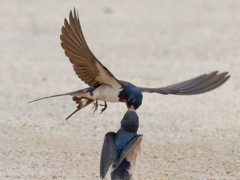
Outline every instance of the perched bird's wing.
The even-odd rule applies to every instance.
[[[73,65],[74,70],[80,79],[90,86],[96,87],[100,84],[108,84],[115,88],[122,88],[121,84],[104,65],[101,64],[93,54],[89,48],[85,40],[80,24],[79,18],[74,8],[74,12],[70,11],[69,18],[69,23],[65,18],[64,22],[64,26],[62,28],[60,38],[62,42],[61,45],[70,61]]]
[[[192,95],[197,94],[204,93],[208,91],[212,90],[218,87],[223,84],[223,83],[229,79],[230,75],[226,75],[229,73],[227,72],[225,72],[218,74],[218,71],[215,71],[209,74],[205,74],[197,77],[180,83],[174,84],[170,86],[159,88],[148,88],[140,87],[138,88],[142,91],[140,92],[158,93],[166,95],[167,94],[187,95]]]
[[[142,139],[142,136],[144,135],[138,135],[134,137],[123,149],[120,157],[117,163],[115,165],[114,163],[113,171],[116,170],[121,163],[126,157],[128,161],[130,159],[129,154],[131,157],[134,153],[131,152],[135,150],[135,148],[138,148]],[[137,157],[133,158],[133,159],[137,159],[135,158]]]
[[[105,178],[106,175],[109,168],[113,163],[117,161],[117,149],[115,143],[115,141],[116,133],[112,132],[108,132],[105,136],[104,142],[103,145],[101,154],[100,167],[100,176],[102,179]]]

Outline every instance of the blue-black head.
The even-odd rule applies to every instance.
[[[134,85],[130,83],[125,81],[121,81],[121,84],[122,82],[124,88],[119,94],[119,99],[121,102],[125,102],[128,108],[132,107],[132,105],[135,110],[137,109],[141,106],[143,97],[142,93],[140,89]]]
[[[126,103],[128,108],[132,107],[136,110],[137,109],[141,106],[143,97],[141,92],[137,92],[139,91],[133,93],[129,93],[128,95],[128,98]]]
[[[139,127],[139,120],[138,116],[136,112],[133,108],[132,105],[127,112],[125,114],[121,122],[121,130],[123,130],[131,132],[137,133],[137,131]]]

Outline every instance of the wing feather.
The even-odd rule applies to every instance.
[[[228,75],[228,72],[225,72],[218,74],[218,71],[214,71],[214,72],[207,74],[202,75],[192,79],[179,83],[164,87],[160,88],[149,88],[139,87],[142,92],[157,93],[168,95],[166,94],[186,95],[192,95],[197,94],[204,93],[208,91],[212,90],[218,87],[228,80],[230,77],[230,75]]]
[[[138,143],[139,142],[141,141],[143,135],[138,135],[134,137],[123,149],[120,157],[119,158],[118,162],[114,164],[113,172],[114,171],[115,171],[121,163],[131,151]]]
[[[74,70],[80,79],[90,86],[96,87],[100,84],[108,84],[117,89],[122,87],[121,83],[117,80],[107,68],[98,61],[89,48],[84,37],[81,27],[78,15],[74,8],[74,12],[70,11],[69,16],[69,23],[66,18],[64,21],[64,25],[61,30],[62,34],[60,36],[61,41],[61,45],[70,61],[73,65]]]
[[[102,179],[105,178],[106,175],[109,168],[117,159],[117,149],[115,143],[115,141],[116,133],[112,132],[108,132],[105,136],[104,142],[102,148],[100,163],[100,176]]]

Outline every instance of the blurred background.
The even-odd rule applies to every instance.
[[[240,179],[240,157],[240,97],[239,93],[240,83],[240,2],[236,0],[225,1],[221,0],[188,0],[182,1],[172,0],[128,1],[124,0],[116,2],[107,0],[99,1],[52,0],[48,1],[26,0],[1,1],[0,12],[0,126],[0,179],[99,179],[99,166],[100,156],[104,135],[109,131],[117,131],[120,125],[120,121],[127,109],[123,103],[108,103],[108,109],[101,116],[97,113],[93,114],[90,106],[80,111],[66,122],[65,118],[76,109],[76,105],[69,96],[50,99],[28,104],[30,100],[50,95],[69,92],[87,87],[75,74],[69,61],[60,45],[59,37],[64,20],[75,7],[78,11],[84,35],[90,48],[97,58],[119,79],[129,81],[138,86],[160,87],[183,81],[216,70],[229,72],[232,76],[224,85],[215,90],[205,94],[194,96],[166,96],[155,94],[144,94],[143,105],[137,110],[140,120],[139,134],[144,134],[142,144],[142,156],[137,160],[136,179]]]

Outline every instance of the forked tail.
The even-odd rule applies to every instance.
[[[33,100],[28,103],[30,103],[40,100],[54,97],[62,96],[69,95],[73,95],[83,93],[87,92],[86,91],[86,89],[84,89],[76,91],[63,94],[54,95],[41,98]]]

